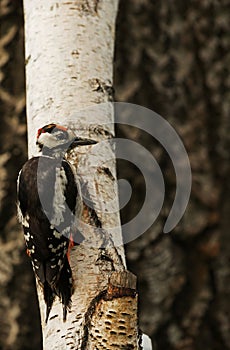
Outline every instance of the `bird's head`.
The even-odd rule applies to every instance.
[[[70,129],[69,131],[66,127],[53,123],[46,125],[38,130],[37,135],[37,139],[36,143],[43,154],[55,155],[66,153],[68,149],[80,146],[96,144],[97,142],[93,140],[76,137]]]

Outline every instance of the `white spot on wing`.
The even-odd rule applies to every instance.
[[[52,246],[52,248],[50,244],[49,248],[50,248],[52,253],[58,253],[56,252],[60,251],[60,253],[56,255],[62,255],[63,253],[63,246],[65,249],[66,245],[66,242],[63,242],[61,243],[55,248]]]
[[[30,254],[34,254],[35,252],[35,246],[32,246],[32,249],[28,249],[29,253]]]
[[[53,232],[54,237],[58,239],[60,239],[62,235],[63,234],[55,230]]]
[[[29,215],[27,215],[23,218],[22,222],[23,226],[27,227],[28,229],[29,227]]]
[[[30,232],[26,232],[28,233],[24,234],[25,240],[28,241],[30,240]]]

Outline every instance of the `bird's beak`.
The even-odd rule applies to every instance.
[[[73,148],[79,146],[84,146],[96,144],[98,143],[97,141],[90,139],[88,139],[77,137],[75,138],[74,138],[71,144],[71,148]]]

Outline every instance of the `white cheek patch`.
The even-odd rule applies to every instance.
[[[38,142],[42,144],[43,145],[47,146],[45,147],[51,148],[55,147],[57,145],[57,141],[55,137],[51,134],[46,132],[47,133],[41,133],[38,139]]]
[[[69,142],[67,141],[70,141],[69,137],[61,139],[62,138],[58,138],[58,136],[62,135],[62,134],[61,130],[58,134],[58,132],[53,133],[44,132],[46,133],[41,133],[37,140],[40,144],[45,146],[46,147],[51,149],[59,145],[61,145],[60,146],[65,144]]]

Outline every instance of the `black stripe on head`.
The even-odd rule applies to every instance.
[[[39,137],[42,133],[47,133],[45,132],[52,133],[52,131],[58,126],[54,123],[53,123],[46,125],[43,127],[39,129],[38,128],[37,137],[38,139]]]

